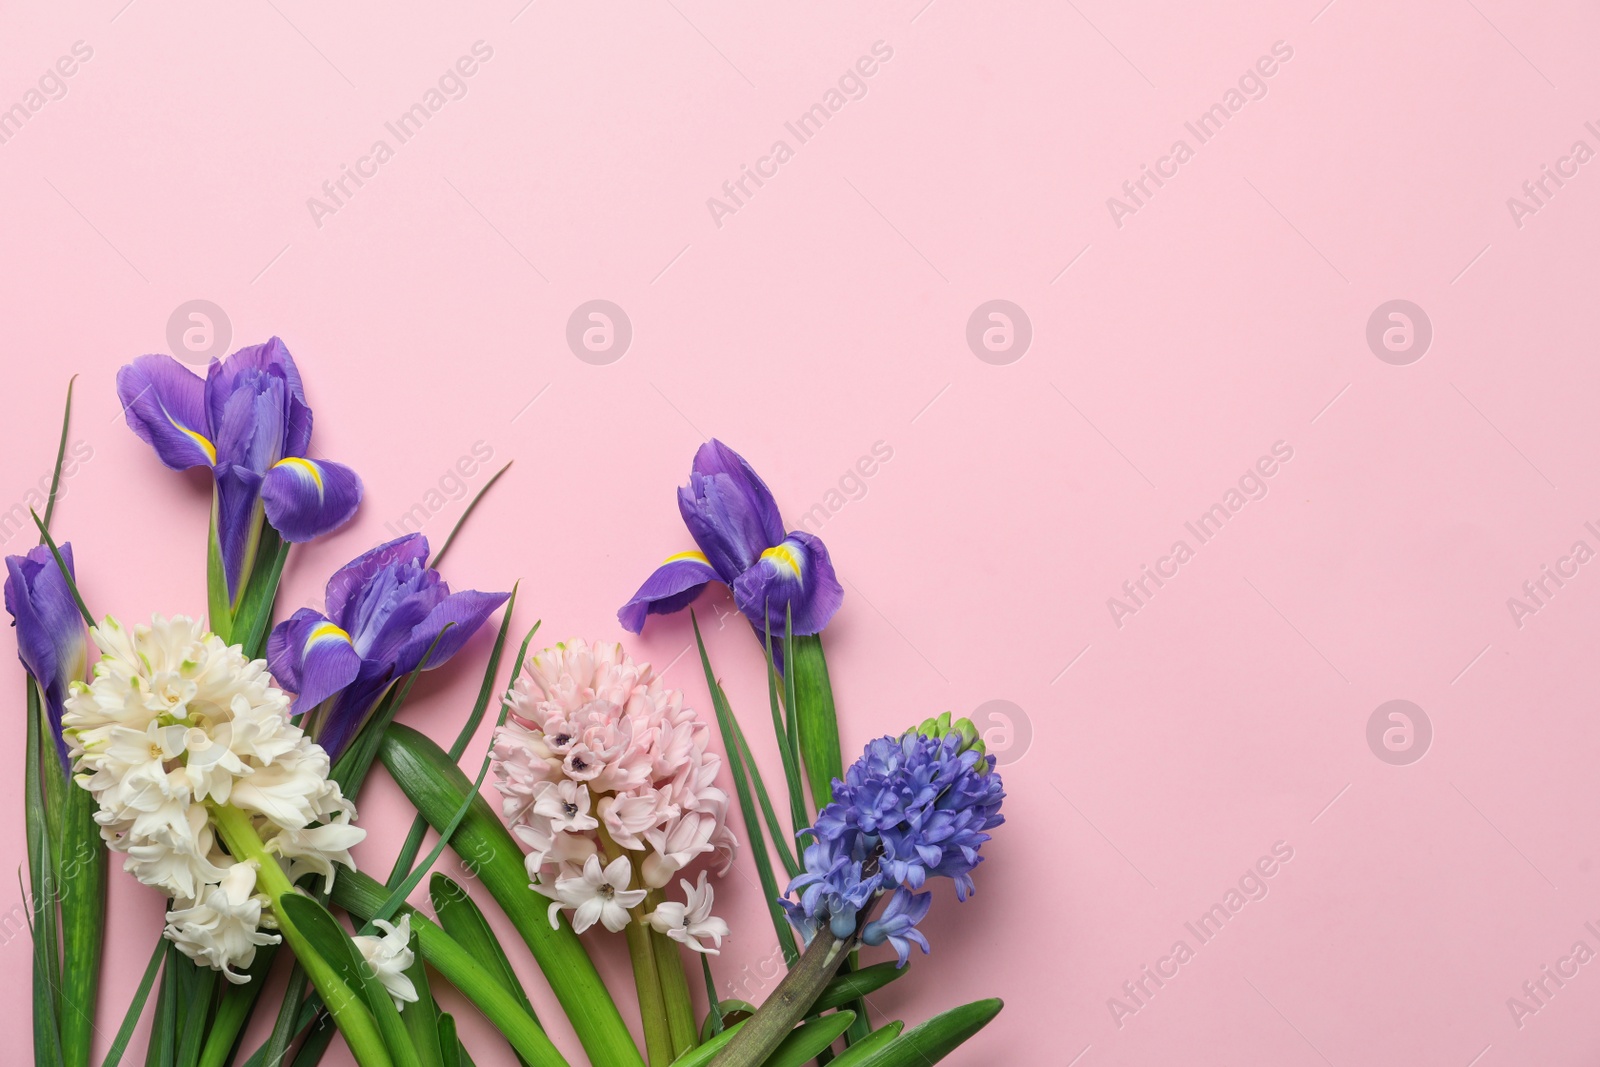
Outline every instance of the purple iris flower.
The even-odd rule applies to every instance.
[[[362,482],[347,466],[308,457],[313,421],[295,362],[276,336],[264,344],[241,349],[221,361],[212,360],[204,380],[166,354],[144,355],[120,369],[116,380],[128,426],[155,449],[162,463],[175,470],[209,467],[215,480],[214,523],[230,601],[236,603],[254,561],[263,517],[288,542],[306,542],[338,528],[352,517],[362,497]]]
[[[87,661],[87,633],[66,578],[46,545],[39,545],[24,555],[6,556],[7,576],[4,583],[4,604],[13,619],[21,662],[43,696],[64,772],[68,766],[68,750],[61,734],[62,714],[71,683],[84,680]],[[70,542],[58,546],[68,573],[73,573],[73,557]]]
[[[487,593],[471,590],[452,593],[439,573],[426,564],[431,549],[423,534],[410,534],[374,548],[347,564],[329,579],[325,592],[326,614],[303,608],[274,628],[268,642],[268,667],[282,688],[296,694],[291,713],[298,714],[323,706],[316,716],[314,737],[335,760],[391,685],[418,667],[428,654],[426,669],[437,668],[459,651],[493,611],[506,601],[510,593]]]
[[[733,589],[736,605],[761,635],[769,628],[777,641],[785,633],[786,613],[791,613],[794,635],[818,634],[841,606],[844,594],[823,541],[804,531],[785,532],[776,503],[766,484],[738,453],[714,438],[696,452],[688,485],[678,489],[680,513],[699,549],[668,557],[618,612],[619,623],[629,632],[641,633],[647,615],[671,613],[686,607],[710,581],[720,581]]]

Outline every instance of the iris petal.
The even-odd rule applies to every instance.
[[[269,668],[282,686],[297,694],[291,710],[298,715],[348,687],[357,677],[361,664],[347,633],[318,613],[309,609],[300,609],[288,620],[275,628],[268,643]]]
[[[341,464],[289,456],[277,462],[268,470],[261,485],[261,496],[268,520],[286,541],[298,543],[312,540],[341,526],[353,516],[361,500],[363,488],[359,476],[350,468]]]
[[[669,558],[649,576],[629,601],[618,611],[617,616],[624,629],[634,633],[641,633],[647,614],[666,614],[680,610],[693,600],[708,582],[721,579],[702,552],[685,552]]]
[[[491,613],[508,599],[510,593],[487,593],[471,589],[451,594],[435,605],[424,620],[413,630],[411,639],[400,651],[396,660],[398,673],[406,673],[415,669],[427,654],[427,670],[440,666],[456,654],[483,624]]]
[[[703,445],[696,453],[688,485],[679,489],[679,510],[694,539],[723,580],[730,581],[753,565],[763,551],[783,539],[783,528],[775,500],[766,485],[745,460],[726,445],[714,439]]]
[[[211,362],[204,386],[205,404],[211,426],[220,426],[224,417],[224,408],[232,395],[247,387],[250,379],[268,377],[280,380],[284,383],[286,393],[304,408],[305,402],[303,387],[298,370],[286,347],[279,338],[273,337],[263,344],[244,347],[233,353],[224,360]],[[303,414],[304,434],[308,439],[310,431],[309,408]],[[303,454],[304,447],[286,454]]]
[[[336,695],[332,706],[318,726],[316,740],[329,754],[330,759],[337,760],[396,677],[391,664],[370,660],[362,660],[354,681]]]
[[[406,563],[423,564],[431,552],[426,536],[416,533],[397,538],[367,551],[334,573],[327,583],[325,591],[325,605],[329,617],[348,630],[354,631],[352,611],[363,596],[369,583],[379,573]]]
[[[216,520],[218,541],[230,600],[238,599],[246,568],[252,561],[252,543],[259,534],[259,492],[262,479],[258,473],[242,465],[231,465],[215,469],[216,487]]]
[[[204,398],[205,386],[201,379],[168,355],[143,355],[118,371],[117,388],[127,424],[142,439],[152,446],[163,464],[176,470],[215,465],[217,452],[210,438]]]
[[[65,768],[68,753],[61,735],[61,716],[70,683],[84,679],[88,637],[69,586],[47,545],[39,545],[26,554],[6,557],[7,577],[4,584],[4,605],[13,618],[17,636],[19,657],[44,694],[59,755]],[[58,546],[69,574],[73,571],[73,558],[70,542]]]
[[[820,539],[803,531],[795,531],[780,543],[763,552],[757,562],[734,581],[733,588],[738,608],[760,629],[764,618],[775,635],[785,632],[786,610],[792,613],[793,634],[808,635],[820,632],[842,604],[843,594],[826,549]]]

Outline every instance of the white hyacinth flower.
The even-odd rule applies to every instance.
[[[413,983],[405,971],[414,965],[415,958],[410,946],[410,928],[409,915],[402,915],[397,925],[378,919],[373,924],[383,932],[383,936],[355,935],[352,939],[375,976],[390,994],[397,1009],[403,1009],[405,1004],[416,1002],[419,998]]]
[[[126,628],[110,616],[89,631],[102,653],[89,684],[76,683],[62,719],[80,785],[92,792],[100,809],[94,816],[109,849],[126,854],[125,869],[175,899],[165,934],[189,956],[223,971],[230,982],[249,981],[233,968],[249,966],[256,946],[278,940],[258,927],[273,924],[268,897],[255,895],[256,867],[235,862],[220,846],[212,821],[212,806],[245,812],[268,852],[279,856],[291,881],[315,872],[331,887],[335,863],[355,868],[349,851],[366,833],[351,824],[355,808],[330,779],[329,757],[289,719],[290,697],[274,685],[264,660],[252,660],[191,618],[155,616],[150,625]]]
[[[645,919],[659,932],[697,952],[719,955],[721,939],[730,933],[726,921],[711,915],[715,892],[707,881],[706,871],[700,871],[697,887],[686,880],[679,880],[686,896],[686,903],[666,901],[658,905]],[[717,947],[707,948],[701,938],[711,939]]]
[[[602,869],[598,856],[591,854],[587,858],[580,874],[562,876],[557,879],[554,888],[538,885],[533,888],[554,900],[549,909],[549,919],[552,927],[558,926],[558,913],[565,908],[573,909],[571,922],[575,932],[582,933],[598,922],[613,933],[625,930],[630,920],[628,910],[642,902],[648,894],[643,889],[631,890],[627,888],[631,879],[631,864],[626,856],[619,856]]]
[[[257,868],[253,862],[241,862],[229,867],[218,884],[206,886],[198,899],[175,901],[176,906],[167,915],[166,935],[187,957],[221,971],[230,984],[244,984],[250,977],[232,968],[249,968],[254,959],[257,947],[276,943],[281,939],[276,935],[261,932],[262,910],[267,901],[266,897],[254,894]]]

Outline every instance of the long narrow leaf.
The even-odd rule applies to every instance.
[[[86,624],[93,627],[96,622],[84,602],[80,594],[71,570],[66,564],[55,541],[36,512],[29,511],[41,533],[41,537],[50,550],[53,557]]]
[[[69,380],[56,458],[43,523],[47,528],[51,522],[60,484],[69,431],[71,416],[73,387],[77,377],[75,373]]]
[[[440,548],[429,562],[429,566],[436,569],[441,565],[446,554],[460,531],[483,497],[509,468],[513,461],[509,461],[492,476],[474,496],[453,527]]]
[[[97,806],[92,794],[57,773],[59,769],[53,744],[46,745],[44,774],[59,778],[64,788],[60,797],[62,857],[57,875],[60,897],[60,919],[62,946],[61,1027],[64,1060],[69,1067],[87,1065],[90,1059],[105,930],[105,898],[108,863],[98,824],[94,820]]]
[[[501,981],[506,990],[513,995],[537,1024],[537,1016],[499,940],[479,907],[459,884],[442,873],[435,873],[430,884],[430,898],[440,924],[449,935]]]
[[[195,975],[196,981],[185,997],[187,1011],[180,1034],[175,1059],[176,1067],[196,1067],[200,1054],[209,1016],[208,1008],[214,995],[218,972],[208,967],[196,969]]]
[[[259,947],[247,972],[250,981],[237,985],[229,984],[222,994],[210,1026],[206,1028],[205,1039],[198,1061],[199,1067],[223,1067],[227,1064],[259,998],[276,956],[273,945]]]
[[[775,736],[781,754],[786,786],[789,796],[792,827],[790,841],[810,824],[800,773],[798,753],[791,741],[790,722],[793,716],[785,717],[784,702],[779,695],[779,674],[774,660],[770,620],[768,620],[765,636],[764,651],[766,659],[769,701]],[[799,873],[791,867],[791,875]],[[774,837],[780,836],[774,831]]]
[[[218,531],[218,496],[214,493],[208,537],[207,561],[206,565],[209,629],[226,642],[231,642],[233,629],[233,614],[227,590],[227,578],[221,555]]]
[[[691,609],[691,619],[702,664],[725,748],[730,754],[730,765],[742,816],[750,843],[750,849],[779,944],[788,965],[792,967],[800,955],[791,927],[777,901],[780,895],[741,758],[737,727],[725,694],[713,671],[696,618]]]
[[[860,1067],[879,1051],[885,1048],[901,1035],[905,1024],[900,1021],[892,1021],[877,1029],[855,1042],[843,1053],[831,1061],[831,1067]]]
[[[291,546],[269,527],[263,531],[256,562],[234,620],[233,637],[243,646],[246,656],[252,659],[261,658],[282,574]]]
[[[502,618],[473,709],[449,750],[452,759],[459,761],[480,725],[494,690],[504,646],[507,638],[520,585],[520,581],[514,585],[502,614]],[[427,821],[419,815],[414,818],[413,823],[392,867],[388,883],[394,887],[410,872],[428,827]],[[513,682],[520,672],[527,648],[538,628],[537,621],[525,637],[511,674]]]
[[[132,1038],[165,955],[166,939],[160,936],[139,984],[101,1067],[118,1067],[122,1056]]]
[[[417,1001],[406,1005],[401,1013],[401,1020],[416,1051],[420,1067],[445,1067],[437,1008],[431,989],[424,957],[419,947],[417,933],[412,930],[410,944],[414,962],[405,972],[418,996]]]
[[[175,1053],[178,988],[178,968],[185,959],[172,943],[168,941],[161,976],[161,986],[157,1000],[146,1057],[146,1067],[172,1067]]]
[[[37,688],[30,679],[26,684],[25,700],[27,712],[24,777],[24,812],[29,878],[24,895],[29,907],[27,918],[32,946],[32,1015],[36,1067],[56,1067],[64,1063],[56,1010],[59,952],[56,930],[55,884],[41,765],[44,751],[45,717]]]
[[[365,1063],[376,1054],[385,1056],[396,1067],[420,1067],[417,1056],[388,992],[367,967],[347,932],[321,904],[306,896],[286,894],[275,901],[281,922],[290,923],[308,943],[309,947],[356,997],[356,1002],[345,1005],[335,1016],[357,1056]],[[370,1049],[357,1048],[351,1040],[345,1013],[360,1014],[365,1009],[382,1043]],[[298,950],[297,954],[310,969],[310,961]]]
[[[841,750],[835,706],[829,675],[820,635],[793,637],[792,649],[785,663],[786,681],[792,681],[794,695],[790,707],[797,720],[800,747],[815,806],[819,810],[832,800],[832,780],[843,775]]]
[[[419,912],[407,907],[403,913],[408,915],[425,959],[481,1010],[486,1018],[506,1037],[522,1058],[535,1067],[567,1067],[566,1061],[533,1019],[501,985],[500,981],[441,928]],[[356,918],[368,917],[388,895],[385,886],[370,877],[354,871],[340,875],[334,887],[333,900]],[[618,1063],[624,1067],[631,1061],[609,1061],[596,1058],[593,1063]]]
[[[786,1037],[765,1061],[764,1067],[799,1067],[826,1050],[841,1036],[854,1020],[854,1013],[847,1011],[841,1011],[804,1022]]]
[[[908,973],[910,966],[900,967],[891,961],[866,967],[850,973],[837,975],[824,988],[812,1006],[812,1012],[820,1012],[842,1006],[875,992]]]
[[[324,1013],[317,1017],[317,1025],[310,1033],[300,1047],[293,1062],[293,1067],[312,1067],[319,1063],[338,1031],[331,1017]]]
[[[616,1007],[582,945],[564,918],[553,928],[547,916],[547,902],[530,888],[521,850],[483,796],[473,793],[471,783],[445,752],[424,735],[398,724],[386,731],[378,755],[412,803],[436,829],[444,829],[454,818],[465,797],[471,800],[449,844],[483,882],[518,929],[551,984],[591,1061],[614,1067],[642,1067],[642,1062]]]
[[[777,848],[780,861],[791,879],[799,875],[801,869],[779,820],[741,725],[735,716],[732,720],[740,757],[743,761],[753,793],[758,802],[769,829],[773,843]]]
[[[931,1067],[989,1023],[1002,1009],[1004,1003],[996,997],[960,1006],[937,1015],[903,1034],[877,1051],[851,1063],[853,1067]]]

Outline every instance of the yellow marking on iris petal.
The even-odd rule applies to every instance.
[[[693,550],[682,552],[668,557],[663,561],[663,565],[683,561],[693,561],[710,566],[708,558],[702,552]]]
[[[177,429],[191,439],[205,452],[211,464],[216,465],[216,453],[215,446],[204,436],[180,424],[168,415],[169,422]]]
[[[330,621],[325,621],[313,627],[306,640],[306,647],[308,648],[318,641],[331,639],[342,640],[347,644],[351,642],[347,631]]]
[[[779,544],[763,551],[760,558],[763,560],[772,559],[790,568],[796,578],[800,577],[801,573],[800,559],[786,544]]]
[[[275,466],[288,466],[309,476],[319,491],[319,496],[323,493],[324,487],[322,474],[315,464],[303,458],[297,457],[288,457],[279,461]]]

